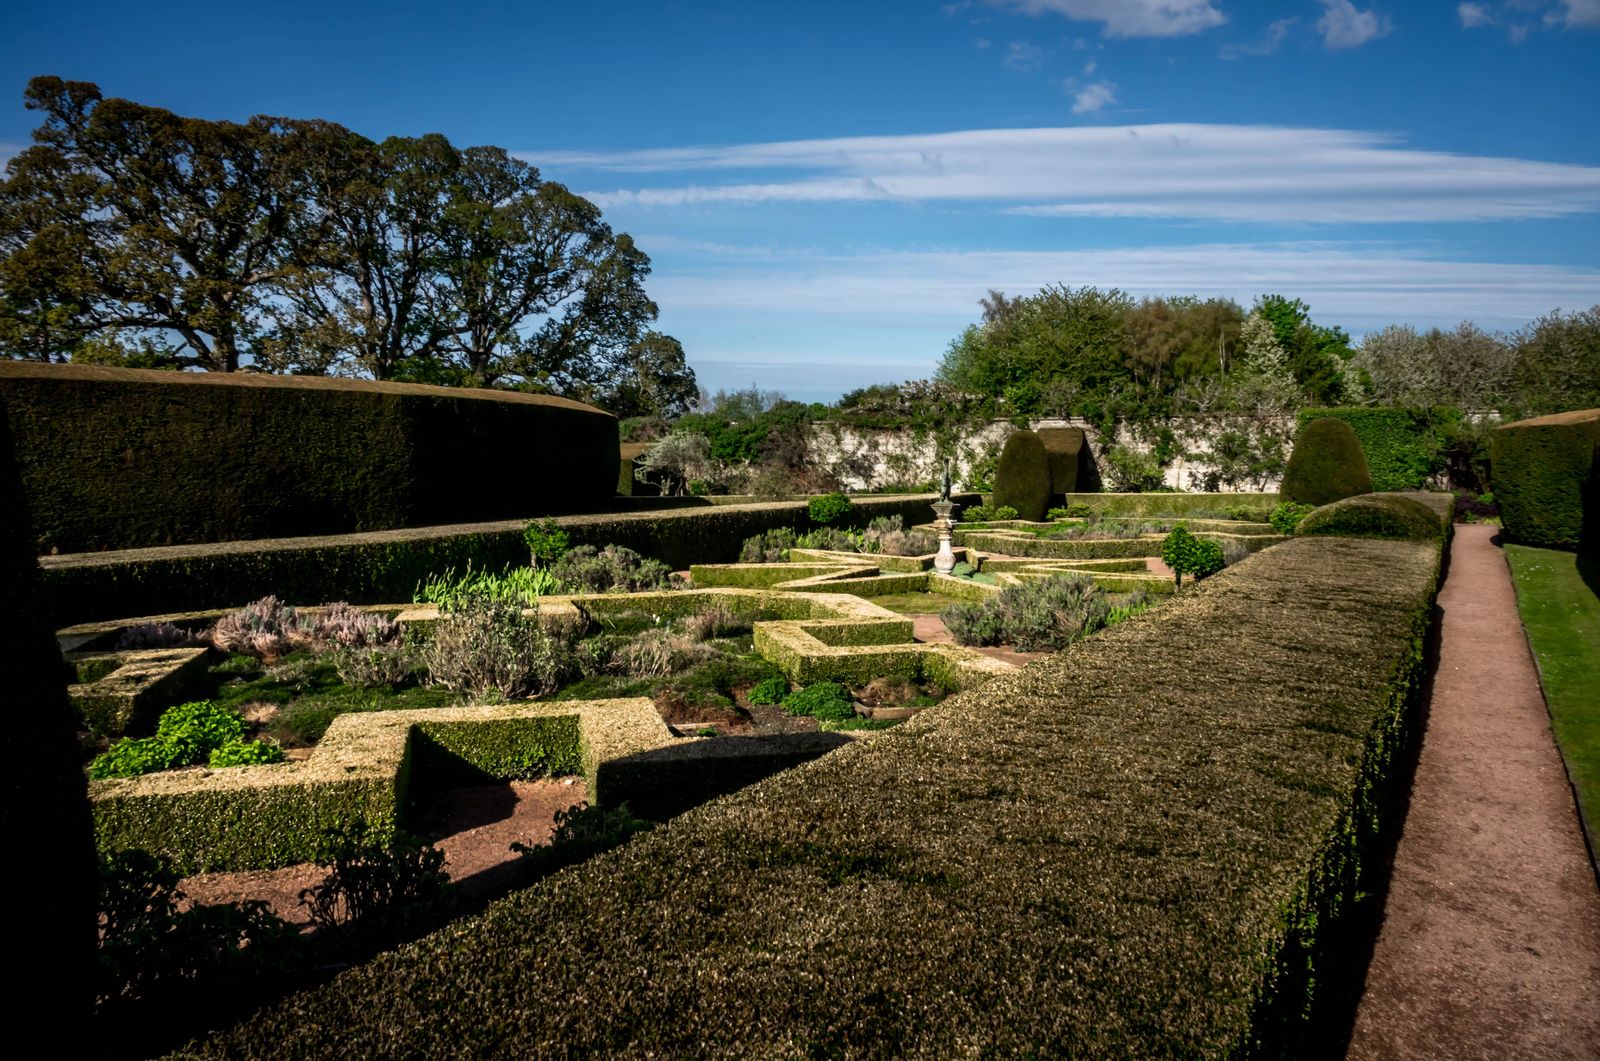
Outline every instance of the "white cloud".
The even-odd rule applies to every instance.
[[[1272,222],[1436,222],[1558,217],[1600,211],[1600,167],[1416,150],[1390,135],[1364,131],[1227,125],[1173,124],[990,130],[608,152],[538,152],[524,156],[548,171],[573,170],[582,193],[606,208],[622,205],[667,206],[709,202],[960,201],[994,203],[1033,214],[1166,217]],[[648,186],[614,187],[621,175],[653,177]]]
[[[1102,81],[1089,84],[1075,91],[1072,112],[1076,114],[1095,113],[1116,100],[1114,84],[1108,81]]]
[[[1233,59],[1245,56],[1264,56],[1272,54],[1278,50],[1287,38],[1290,31],[1298,21],[1294,16],[1273,21],[1268,27],[1259,41],[1225,45],[1220,52],[1222,59]]]
[[[658,270],[651,284],[651,295],[674,313],[746,313],[787,318],[880,321],[891,318],[958,325],[977,316],[977,299],[993,288],[1020,294],[1054,283],[1120,288],[1135,295],[1188,294],[1230,297],[1246,303],[1265,291],[1286,291],[1312,304],[1319,320],[1332,320],[1359,329],[1395,322],[1450,325],[1467,318],[1491,328],[1512,326],[1555,308],[1600,305],[1600,270],[1555,265],[1445,260],[1422,249],[1389,243],[1304,241],[1033,251],[992,250],[879,253],[856,255],[780,254],[767,263],[711,259]]]
[[[1088,77],[1094,76],[1097,68],[1097,62],[1091,59],[1083,66],[1083,76]]]
[[[1460,3],[1457,9],[1460,22],[1464,28],[1475,28],[1495,24],[1496,18],[1490,9],[1483,4],[1475,3]]]
[[[974,39],[974,46],[979,50],[986,50],[990,48],[992,41],[982,37]]]
[[[1021,72],[1029,72],[1039,69],[1043,62],[1043,52],[1039,47],[1027,42],[1012,41],[1008,44],[1007,53],[1002,62],[1009,69]]]
[[[1381,17],[1372,10],[1361,11],[1349,0],[1321,0],[1325,12],[1316,24],[1323,37],[1324,45],[1332,51],[1358,47],[1389,32],[1390,24],[1386,17]]]
[[[1583,27],[1591,27],[1600,28],[1600,0],[1561,0],[1560,6],[1561,10],[1560,15],[1562,23],[1566,28]]]
[[[1212,0],[986,0],[989,4],[1032,16],[1059,15],[1071,20],[1102,23],[1107,37],[1173,37],[1194,34],[1223,24],[1228,20]]]

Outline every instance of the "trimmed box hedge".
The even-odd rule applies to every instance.
[[[1079,508],[1103,517],[1174,518],[1203,518],[1232,519],[1234,511],[1246,512],[1254,519],[1265,521],[1280,500],[1278,493],[1197,493],[1181,492],[1115,493],[1079,493],[1066,495],[1067,508]]]
[[[1297,536],[1331,535],[1418,540],[1440,539],[1450,534],[1454,507],[1454,495],[1439,493],[1402,493],[1390,492],[1359,495],[1316,508],[1302,519],[1295,531]]]
[[[894,732],[770,778],[493,904],[487,911],[266,1009],[232,1031],[183,1051],[189,1057],[462,1056],[904,1056],[1220,1057],[1302,1054],[1345,951],[1359,949],[1358,920],[1372,905],[1404,749],[1411,738],[1441,551],[1435,543],[1301,538],[1210,579],[1170,603],[923,713]]]
[[[375,603],[409,600],[424,577],[448,569],[498,570],[528,562],[522,520],[491,523],[390,530],[364,534],[222,543],[42,557],[43,583],[54,626],[130,616],[175,613],[238,606],[271,593],[289,601]],[[556,517],[574,545],[624,545],[682,570],[697,562],[734,561],[745,539],[774,527],[811,527],[804,502],[775,502],[734,506],[702,506],[606,514]],[[934,494],[857,499],[847,520],[862,526],[875,517],[899,515],[908,520],[923,520]],[[975,502],[978,494],[961,496]]]
[[[1052,493],[1050,456],[1042,439],[1032,431],[1018,430],[1007,437],[997,461],[992,505],[997,508],[1006,507],[1014,509],[1023,520],[1038,521],[1044,518]]]
[[[111,737],[152,732],[161,711],[206,688],[212,652],[202,646],[115,652],[116,668],[98,680],[69,686],[68,693],[75,709],[88,729],[100,736]]]
[[[1461,421],[1460,411],[1446,407],[1424,409],[1366,407],[1308,408],[1298,415],[1298,428],[1318,419],[1337,419],[1350,426],[1360,443],[1368,465],[1374,492],[1416,491],[1424,488],[1429,479],[1443,471],[1445,462],[1445,441],[1440,432]]]
[[[1373,491],[1373,481],[1360,440],[1348,423],[1337,418],[1322,418],[1303,423],[1298,430],[1290,457],[1285,468],[1280,490],[1282,499],[1304,504],[1321,505]]]
[[[252,373],[189,373],[0,361],[0,387],[41,554],[369,531],[595,509],[614,496],[618,479],[618,427],[613,415],[569,399],[517,392]]]
[[[1516,543],[1600,554],[1600,408],[1540,417],[1504,425],[1493,433],[1491,448],[1492,483],[1506,536]]]

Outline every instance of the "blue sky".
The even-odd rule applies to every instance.
[[[1600,304],[1600,0],[1402,3],[1373,0],[979,0],[953,3],[275,4],[27,4],[0,12],[0,154],[24,144],[36,122],[19,101],[28,77],[45,72],[99,83],[105,92],[201,116],[240,119],[256,113],[332,118],[372,137],[441,131],[459,144],[502,144],[601,204],[614,227],[632,233],[656,263],[650,290],[705,386],[779,388],[795,398],[826,400],[866,383],[926,376],[990,287],[1017,294],[1055,283],[1251,299],[1270,290],[1306,299],[1317,319],[1359,333],[1391,322],[1512,328],[1548,310]]]

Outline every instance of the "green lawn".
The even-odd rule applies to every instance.
[[[1600,830],[1600,593],[1600,561],[1580,558],[1573,553],[1507,544],[1505,548],[1516,587],[1519,610],[1538,661],[1557,740],[1574,781],[1591,830]]]

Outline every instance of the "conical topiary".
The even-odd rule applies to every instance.
[[[997,464],[993,502],[994,507],[1008,506],[1015,509],[1023,520],[1043,521],[1049,501],[1051,484],[1048,455],[1043,441],[1033,431],[1021,430],[1010,435],[1004,445]]]
[[[1373,482],[1361,443],[1349,424],[1334,418],[1320,418],[1301,426],[1280,489],[1280,495],[1284,500],[1319,506],[1373,491]]]

